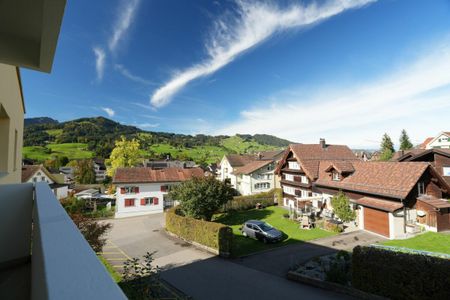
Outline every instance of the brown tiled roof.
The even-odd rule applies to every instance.
[[[325,171],[327,172],[333,168],[337,170],[340,173],[350,173],[354,172],[354,168],[351,161],[348,161],[343,160],[339,161],[331,161],[329,162],[329,166]]]
[[[427,151],[429,151],[425,149],[411,149],[407,150],[404,150],[396,151],[391,159],[391,161],[398,161],[417,155],[419,155]]]
[[[283,154],[284,150],[276,150],[272,151],[267,151],[259,152],[260,156],[261,154],[261,159],[265,159],[276,160],[278,156],[279,158]]]
[[[117,169],[113,179],[113,183],[141,183],[164,182],[178,182],[187,180],[193,177],[203,177],[205,172],[200,168],[178,169],[180,168],[169,168],[158,170],[154,170],[150,168],[144,167],[136,167],[134,168],[121,168]]]
[[[450,208],[450,202],[447,201],[449,200],[444,199],[440,199],[430,196],[424,195],[419,197],[416,199],[432,206],[436,208]]]
[[[324,171],[329,167],[330,162],[322,161],[319,167],[319,178],[316,182],[317,185],[361,192],[397,198],[406,198],[409,193],[425,171],[430,165],[425,162],[360,162],[356,161],[351,163],[355,170],[351,175],[344,177],[339,181],[333,181],[329,173]]]
[[[257,158],[253,155],[246,155],[232,154],[228,154],[230,155],[225,155],[225,157],[228,161],[232,167],[238,167],[243,166],[248,163],[256,159]]]
[[[420,149],[425,149],[428,143],[429,143],[435,138],[433,137],[427,137],[424,141],[420,146]]]
[[[22,179],[22,183],[24,183],[28,181],[34,174],[40,170],[50,178],[51,180],[56,181],[54,177],[53,179],[52,173],[51,175],[46,168],[41,165],[25,165],[23,166],[22,167],[22,171],[21,175]]]
[[[400,202],[385,200],[369,197],[363,197],[353,202],[363,206],[377,209],[389,212],[393,212],[403,207],[403,204]]]
[[[273,162],[273,160],[256,160],[258,161],[253,161],[241,167],[237,167],[233,172],[234,175],[245,174],[249,174]]]
[[[328,145],[324,148],[319,144],[293,144],[289,146],[289,147],[300,164],[303,170],[310,178],[314,179],[318,178],[319,174],[319,162],[325,160],[332,160],[339,161],[337,160],[361,161],[353,152],[348,146],[342,145]]]

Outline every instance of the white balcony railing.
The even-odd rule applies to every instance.
[[[58,201],[46,183],[36,183],[35,187],[31,184],[0,185],[0,275],[10,277],[5,284],[0,283],[0,298],[4,295],[17,299],[126,299],[125,295],[112,279],[91,248]],[[28,270],[21,273],[13,272],[19,269],[24,270]],[[17,277],[16,273],[22,276]]]

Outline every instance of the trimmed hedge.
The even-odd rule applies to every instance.
[[[390,251],[371,247],[364,247],[358,246],[354,248],[352,258],[352,285],[356,288],[371,293],[376,294],[394,299],[406,299],[410,300],[429,299],[450,299],[450,260],[431,256]]]
[[[231,227],[218,223],[205,221],[187,217],[177,214],[176,208],[172,208],[166,212],[166,229],[170,232],[184,239],[198,243],[218,251],[219,255],[224,256],[230,256],[231,251],[233,235]]]
[[[247,196],[237,196],[232,199],[234,200],[229,201],[221,208],[219,212],[240,211],[247,210],[255,208],[256,204],[260,203],[264,207],[276,205],[275,198],[279,201],[278,190],[280,189],[272,189],[271,191]]]

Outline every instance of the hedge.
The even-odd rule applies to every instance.
[[[450,260],[441,258],[424,255],[390,251],[373,247],[364,247],[358,246],[354,248],[352,258],[352,285],[356,288],[371,293],[376,294],[394,299],[406,299],[410,300],[421,299],[450,299]]]
[[[263,205],[264,207],[276,205],[275,199],[279,201],[278,189],[273,189],[268,192],[259,193],[254,195],[244,196],[239,196],[235,197],[221,208],[219,212],[238,211],[246,210],[254,208],[259,203]]]
[[[166,212],[166,230],[186,240],[195,242],[218,251],[219,255],[224,256],[230,256],[231,251],[233,235],[231,227],[215,222],[210,222],[182,216],[177,213],[176,208],[172,208]]]

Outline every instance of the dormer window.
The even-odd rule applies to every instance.
[[[289,161],[288,164],[288,168],[291,169],[296,170],[300,170],[300,166],[298,162],[294,161]]]
[[[340,174],[338,172],[334,171],[332,173],[332,180],[335,181],[339,181],[340,179]]]
[[[418,183],[418,195],[424,195],[425,193],[425,185],[423,181],[422,181]]]

